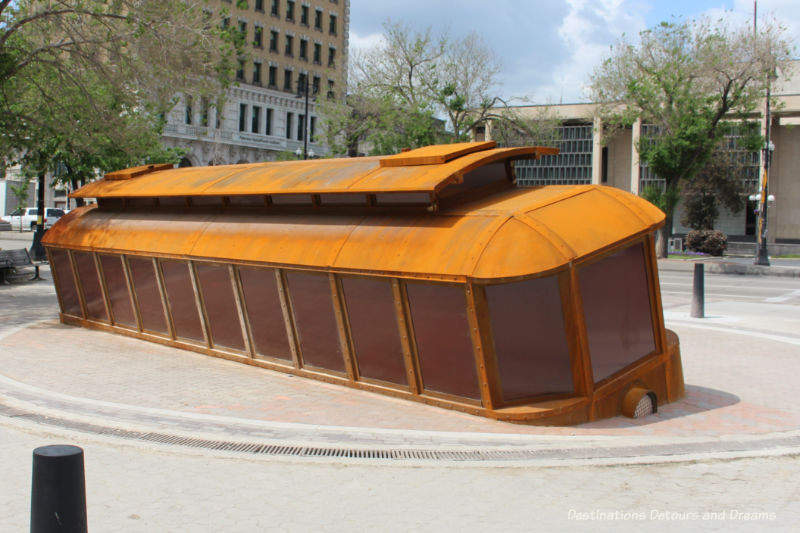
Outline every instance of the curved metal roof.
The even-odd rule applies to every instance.
[[[664,214],[652,204],[627,192],[609,186],[587,185],[579,186],[550,186],[532,189],[508,189],[471,202],[434,213],[406,214],[326,214],[303,212],[235,212],[207,213],[144,211],[117,212],[87,207],[71,212],[46,233],[43,244],[104,252],[162,255],[233,262],[251,262],[277,266],[365,273],[411,278],[462,280],[469,278],[487,280],[540,275],[566,267],[571,262],[597,254],[658,229],[664,223]],[[351,165],[365,164],[364,160],[354,160]]]

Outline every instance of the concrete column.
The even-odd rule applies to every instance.
[[[603,126],[601,118],[595,117],[593,121],[592,157],[592,176],[591,180],[592,184],[600,184],[602,179],[602,132]]]
[[[639,193],[640,163],[639,154],[636,146],[639,140],[641,133],[641,119],[637,119],[632,127],[631,144],[630,148],[631,152],[630,181],[630,192],[636,195],[640,194]]]

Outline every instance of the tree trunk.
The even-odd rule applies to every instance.
[[[665,214],[666,216],[665,223],[656,233],[655,249],[657,258],[661,259],[668,257],[668,244],[669,240],[672,235],[672,230],[674,214],[673,211]]]

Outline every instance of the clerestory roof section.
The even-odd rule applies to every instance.
[[[210,167],[196,167],[165,169],[163,165],[153,165],[109,173],[101,180],[88,184],[72,194],[73,198],[138,198],[264,195],[339,194],[420,193],[431,202],[435,202],[437,194],[450,185],[461,183],[466,173],[485,165],[524,158],[529,159],[559,152],[555,148],[541,147],[497,148],[494,141],[431,146],[400,153],[395,156],[260,163]]]

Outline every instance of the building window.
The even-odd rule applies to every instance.
[[[215,128],[219,129],[220,127],[221,129],[222,117],[222,112],[221,101],[217,101],[215,108]]]
[[[213,347],[225,347],[243,351],[245,348],[242,331],[242,326],[239,319],[238,306],[228,266],[223,264],[200,262],[196,264],[196,277],[202,297],[203,305]]]
[[[335,88],[335,82],[332,80],[328,80],[328,87],[327,98],[330,99],[334,99],[335,97],[334,86]]]
[[[316,126],[316,117],[312,116],[310,117],[309,134],[309,141],[312,142],[316,142],[314,141]]]
[[[391,281],[380,279],[342,277],[343,290],[356,358],[360,377],[365,377],[403,385],[408,383],[401,337],[397,321],[393,291]]]
[[[319,93],[320,89],[320,84],[321,80],[319,76],[314,76],[312,82],[312,95],[315,95]]]
[[[321,64],[321,44],[317,43],[314,44],[313,60],[314,64]]]
[[[268,269],[239,267],[238,271],[243,289],[244,305],[251,328],[254,350],[258,355],[274,357],[290,361],[292,360],[292,353],[286,329],[281,305],[280,292],[274,270]]]
[[[288,56],[292,56],[293,54],[293,36],[289,35],[286,35],[285,42],[285,55]]]
[[[192,97],[187,95],[185,98],[185,124],[190,125],[192,124],[193,120]]]
[[[439,285],[431,283],[407,283],[406,285],[413,335],[416,345],[423,386],[426,391],[432,391],[475,399],[481,399],[470,332],[465,293],[463,287],[454,285]]]
[[[309,6],[305,5],[301,5],[301,17],[300,21],[302,25],[307,26],[309,25]]]
[[[329,19],[329,33],[333,35],[337,35],[337,19],[336,15],[332,14],[330,14]]]
[[[287,91],[292,91],[292,71],[288,69],[286,69],[284,73],[284,85],[283,89]]]
[[[239,21],[239,30],[240,36],[244,42],[245,40],[246,42],[247,32],[247,23],[244,21]]]
[[[252,112],[251,123],[251,133],[259,133],[260,131],[261,110],[261,106],[253,106]]]
[[[189,263],[183,261],[165,260],[160,262],[167,299],[175,330],[175,335],[180,338],[198,342],[204,342],[203,327],[201,321],[200,314],[196,304]]]
[[[270,39],[269,50],[272,52],[277,52],[278,50],[278,40],[279,36],[278,31],[272,30],[270,32]]]
[[[643,357],[651,354],[656,350],[655,337],[651,313],[650,289],[647,278],[647,262],[643,245],[638,243],[578,269],[578,274],[592,373],[595,382],[601,381]]]
[[[223,30],[229,28],[230,24],[230,17],[223,17],[221,21],[221,25]]]
[[[277,67],[275,66],[270,66],[269,68],[268,79],[268,87],[273,88],[277,87]]]
[[[304,129],[306,120],[306,116],[304,114],[300,114],[298,117],[297,140],[301,142],[304,138]]]
[[[242,103],[239,107],[239,131],[242,132],[246,131],[246,126],[247,104]]]
[[[545,143],[545,145],[558,147],[561,152],[557,155],[546,155],[537,160],[519,160],[515,166],[519,186],[534,186],[560,184],[574,185],[591,183],[592,171],[593,139],[593,124],[568,124],[558,128],[554,140]]]
[[[315,11],[315,15],[314,28],[321,31],[322,29],[322,19],[323,13],[321,9],[316,9]]]
[[[286,128],[285,135],[287,139],[291,139],[291,134],[293,127],[293,113],[291,112],[287,112],[286,115]]]
[[[303,95],[307,89],[307,74],[303,73],[299,73],[297,80],[297,93]]]
[[[261,69],[262,65],[258,62],[254,62],[253,65],[253,74],[252,83],[255,84],[260,85],[261,83]]]
[[[287,271],[286,278],[294,319],[303,365],[344,373],[345,367],[336,316],[335,303],[332,296],[329,278],[325,275]]]
[[[267,108],[265,112],[265,120],[266,118],[265,127],[265,135],[272,135],[272,129],[273,109]]]
[[[335,57],[336,49],[333,47],[329,47],[328,63],[328,67],[332,67],[331,68],[335,67]]]
[[[278,17],[279,15],[279,0],[271,0],[271,9],[270,14],[273,16]]]
[[[254,26],[254,37],[253,46],[259,48],[263,48],[263,27],[259,26]]]
[[[236,74],[236,79],[239,80],[244,80],[245,59],[239,59],[238,62],[238,68]]]
[[[305,38],[300,40],[299,51],[299,55],[300,59],[305,60],[307,61],[308,57],[307,56],[307,52],[308,42]]]
[[[258,11],[262,12],[264,11],[263,4],[263,0],[255,0],[255,10]]]
[[[486,286],[486,293],[502,394],[505,401],[512,401],[544,394],[569,394],[574,390],[567,337],[567,328],[564,321],[559,281],[555,275],[536,279]]]
[[[287,0],[286,19],[286,20],[290,21],[294,21],[294,15],[295,1],[293,0]]]

